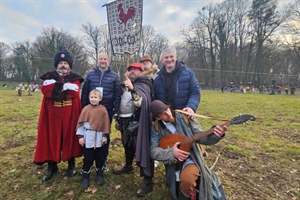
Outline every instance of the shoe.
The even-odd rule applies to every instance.
[[[133,167],[131,166],[126,166],[126,165],[121,168],[122,169],[117,170],[113,169],[113,173],[118,174],[118,175],[121,174],[132,174],[133,172]]]
[[[137,192],[137,195],[141,197],[142,196],[144,196],[149,193],[153,190],[153,184],[152,182],[148,183],[147,184],[144,180],[143,182],[139,188]]]
[[[67,170],[68,176],[71,177],[75,176],[76,175],[76,171],[75,166],[69,166]]]
[[[42,182],[45,182],[51,179],[54,174],[58,171],[58,168],[56,163],[52,161],[49,161],[48,164],[48,169],[46,175],[42,178]]]
[[[81,188],[86,189],[89,187],[89,173],[84,173],[83,171],[82,175],[82,179]]]
[[[102,171],[105,172],[109,171],[108,163],[107,160],[104,162],[103,168],[102,166]]]
[[[67,173],[69,177],[72,177],[76,175],[75,160],[75,158],[72,158],[68,160],[68,166]]]
[[[103,185],[104,183],[103,175],[103,171],[99,169],[100,170],[97,170],[96,174],[97,172],[97,180],[96,181],[97,185]]]

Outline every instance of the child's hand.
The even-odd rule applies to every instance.
[[[106,144],[107,142],[107,138],[106,137],[102,137],[102,146]]]
[[[79,141],[79,143],[82,147],[85,143],[84,138],[80,138]]]

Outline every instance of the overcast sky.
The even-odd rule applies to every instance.
[[[22,42],[28,39],[32,41],[41,33],[43,27],[54,27],[59,30],[62,30],[75,36],[81,33],[82,24],[92,23],[96,27],[107,23],[106,7],[102,7],[108,0],[0,0],[0,41],[9,44],[16,42]],[[197,15],[196,11],[211,2],[220,2],[220,0],[143,0],[143,25],[152,25],[155,29],[157,33],[162,34],[167,37],[170,41],[181,40],[182,38],[179,33],[180,28],[189,26],[193,20]],[[280,4],[290,2],[293,0],[278,0]]]

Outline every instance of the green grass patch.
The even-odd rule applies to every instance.
[[[266,200],[277,199],[300,199],[300,173],[299,169],[300,151],[300,98],[296,95],[273,95],[249,93],[245,94],[205,90],[201,92],[202,98],[197,114],[211,116],[219,120],[212,120],[197,118],[204,130],[209,129],[212,125],[222,123],[221,119],[231,119],[239,114],[250,114],[256,116],[256,121],[250,121],[243,125],[230,125],[225,139],[213,146],[205,146],[208,155],[205,159],[210,167],[218,159],[214,169],[219,175],[223,184],[227,199],[262,199]],[[81,175],[70,178],[66,176],[67,163],[60,163],[58,173],[48,182],[42,183],[41,179],[46,171],[46,166],[37,166],[32,163],[35,149],[39,112],[42,98],[42,93],[34,93],[30,97],[25,90],[22,96],[18,96],[11,83],[7,89],[0,88],[0,125],[1,129],[0,138],[0,164],[1,198],[9,200],[14,199],[103,199],[111,200],[122,199],[141,199],[136,196],[136,192],[142,180],[140,176],[138,167],[134,166],[135,174],[117,175],[112,173],[112,168],[121,168],[124,164],[124,150],[120,141],[120,133],[112,127],[110,153],[108,158],[110,170],[104,174],[105,184],[100,187],[95,184],[96,177],[95,168],[91,174],[91,183],[90,190],[84,192],[80,188]],[[164,166],[161,162],[156,169],[154,180],[155,184],[153,192],[142,199],[148,200],[163,200],[170,199],[164,178],[165,172]],[[76,158],[76,166],[78,173],[82,166],[82,158]]]
[[[251,157],[253,155],[251,153],[246,151],[246,150],[234,145],[228,145],[228,148],[232,151],[239,154],[243,155],[247,157]]]

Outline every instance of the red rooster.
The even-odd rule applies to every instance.
[[[127,32],[126,28],[126,24],[129,19],[133,20],[134,15],[135,17],[135,12],[136,12],[135,8],[131,6],[131,7],[128,8],[127,13],[124,13],[123,9],[123,5],[121,2],[119,5],[118,3],[119,18],[118,22],[121,24],[124,24],[123,34],[126,30]]]

